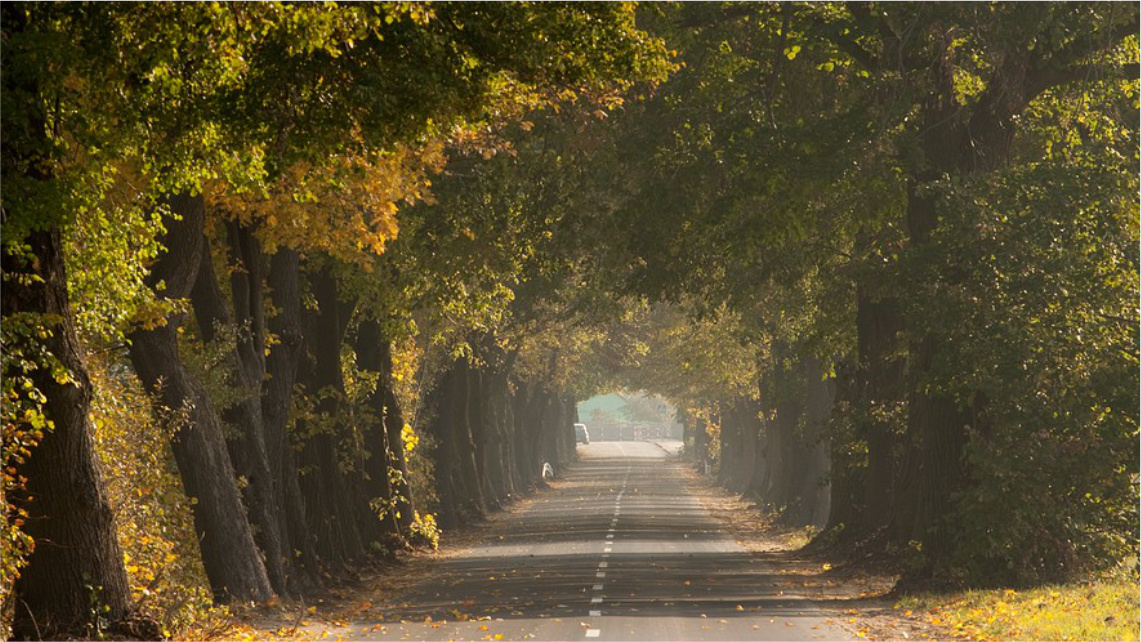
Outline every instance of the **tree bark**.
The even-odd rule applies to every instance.
[[[458,489],[461,511],[467,520],[482,519],[487,509],[479,468],[477,461],[478,454],[472,427],[472,419],[473,397],[478,394],[478,389],[474,389],[471,374],[471,367],[465,358],[456,361],[457,374],[454,382],[456,386],[453,398],[452,416],[450,423],[452,430],[452,441],[455,451],[458,479]]]
[[[395,393],[393,373],[394,367],[391,341],[384,340],[381,344],[381,383],[384,393],[384,426],[387,437],[388,455],[387,467],[399,473],[398,478],[392,489],[395,501],[400,532],[407,538],[414,517],[415,501],[409,483],[409,475],[402,433],[405,422],[403,412]]]
[[[37,389],[45,395],[44,415],[53,424],[16,473],[27,478],[25,492],[12,500],[29,514],[24,529],[35,540],[35,548],[15,584],[14,634],[24,638],[87,636],[96,625],[93,601],[108,609],[105,616],[116,629],[130,616],[131,599],[113,514],[104,491],[102,477],[93,442],[90,415],[92,389],[67,292],[67,275],[59,229],[32,232],[25,241],[34,260],[30,266],[6,251],[3,256],[3,317],[26,314],[37,316],[50,332],[43,340],[44,347],[69,373],[70,381],[59,382],[46,367],[29,373]],[[20,274],[34,274],[41,279],[33,283],[10,277]]]
[[[901,345],[900,336],[903,331],[903,322],[896,298],[879,296],[868,284],[861,284],[857,289],[857,341],[858,365],[855,375],[859,398],[858,427],[867,441],[868,458],[858,522],[852,525],[854,535],[872,534],[889,525],[896,502],[900,463],[897,433],[900,427],[892,424],[891,418],[896,415],[895,409],[904,403],[905,347]]]
[[[368,456],[363,465],[365,476],[363,486],[367,500],[371,502],[379,500],[386,508],[384,515],[377,515],[381,520],[381,537],[389,550],[403,545],[401,527],[397,517],[396,493],[390,481],[389,469],[393,446],[389,441],[384,421],[388,411],[386,388],[391,384],[386,379],[382,344],[386,347],[387,343],[382,340],[379,322],[373,319],[364,319],[359,324],[355,339],[355,350],[359,369],[377,373],[377,386],[369,396],[367,403],[374,416],[368,418],[366,424],[357,426],[357,430],[363,432],[364,446]]]
[[[835,396],[835,388],[832,380],[825,380],[821,361],[814,357],[807,357],[801,360],[804,386],[803,434],[800,441],[805,451],[804,465],[800,470],[800,483],[797,493],[800,503],[800,513],[797,520],[799,524],[821,527],[827,524],[831,498],[829,480],[831,470],[830,443],[826,422],[832,408]]]
[[[271,584],[251,532],[217,414],[204,389],[186,370],[178,354],[177,328],[182,320],[173,315],[164,326],[149,330],[140,330],[131,334],[130,355],[135,368],[145,386],[157,396],[164,410],[159,414],[179,422],[172,446],[186,492],[193,500],[196,531],[200,542],[204,566],[216,599],[226,601],[231,599],[265,601],[274,595]],[[179,195],[170,199],[171,210],[181,216],[181,220],[168,219],[164,244],[167,249],[153,265],[150,284],[165,283],[161,296],[177,299],[188,296],[196,279],[204,250],[202,231],[205,210],[202,196]]]
[[[235,472],[246,480],[242,492],[251,523],[256,527],[255,540],[263,553],[267,574],[276,592],[286,594],[289,563],[282,541],[282,518],[273,476],[270,472],[265,443],[261,401],[261,388],[264,375],[264,342],[261,324],[260,266],[255,256],[237,254],[241,264],[235,267],[232,278],[237,337],[236,344],[226,347],[236,380],[231,383],[242,392],[243,397],[236,405],[222,411],[222,420],[237,429],[238,437],[226,440]],[[201,338],[208,343],[215,341],[218,327],[235,327],[235,318],[231,317],[227,301],[218,284],[208,239],[202,239],[201,265],[191,294],[191,298]],[[256,300],[257,313],[250,309],[254,304],[251,294],[260,294]]]
[[[305,507],[301,492],[294,448],[288,429],[298,367],[304,348],[301,313],[299,257],[294,250],[282,247],[270,259],[267,280],[270,290],[270,299],[278,313],[267,320],[266,327],[278,339],[265,358],[266,375],[262,380],[261,406],[267,457],[278,501],[283,510],[282,541],[284,549],[306,572],[306,581],[311,584],[318,580],[316,551],[312,533],[308,527]]]
[[[299,370],[299,377],[315,401],[315,417],[299,426],[302,433],[311,432],[305,440],[300,461],[305,470],[300,480],[310,530],[314,535],[319,556],[326,562],[346,569],[365,554],[365,543],[359,528],[359,516],[353,506],[351,491],[342,470],[336,442],[340,434],[339,413],[345,390],[340,360],[341,346],[348,323],[345,306],[340,303],[335,278],[327,266],[310,273],[310,286],[317,304],[317,310],[302,310],[303,324],[308,357],[302,360]]]

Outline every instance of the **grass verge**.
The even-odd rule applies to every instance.
[[[1139,637],[1139,609],[1141,605],[1137,578],[1128,572],[1122,572],[1092,581],[1043,587],[1022,591],[1010,589],[974,590],[940,595],[928,594],[903,597],[896,606],[906,617],[918,619],[960,638],[979,640],[1114,640],[1137,641]]]

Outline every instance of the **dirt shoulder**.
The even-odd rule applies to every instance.
[[[813,535],[808,529],[789,528],[776,523],[773,516],[752,503],[720,487],[711,479],[686,466],[684,474],[691,491],[745,550],[780,564],[783,572],[811,578],[835,589],[819,596],[823,600],[843,599],[845,605],[836,614],[837,623],[857,637],[880,640],[969,639],[963,635],[925,620],[922,615],[903,608],[895,598],[889,596],[898,579],[895,574],[850,568],[843,560],[833,559],[824,554],[802,551]]]

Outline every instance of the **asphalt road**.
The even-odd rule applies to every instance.
[[[772,558],[748,553],[718,525],[684,483],[679,462],[658,445],[646,442],[598,442],[578,447],[580,459],[554,489],[507,519],[493,540],[438,562],[429,575],[386,607],[383,622],[372,616],[329,631],[335,637],[377,640],[782,640],[851,639],[849,634],[834,624],[844,601],[836,598],[836,589],[814,581],[789,582],[789,571]]]

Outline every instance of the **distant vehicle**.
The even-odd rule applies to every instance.
[[[576,443],[590,444],[589,433],[585,424],[577,423],[574,424],[576,439]]]

